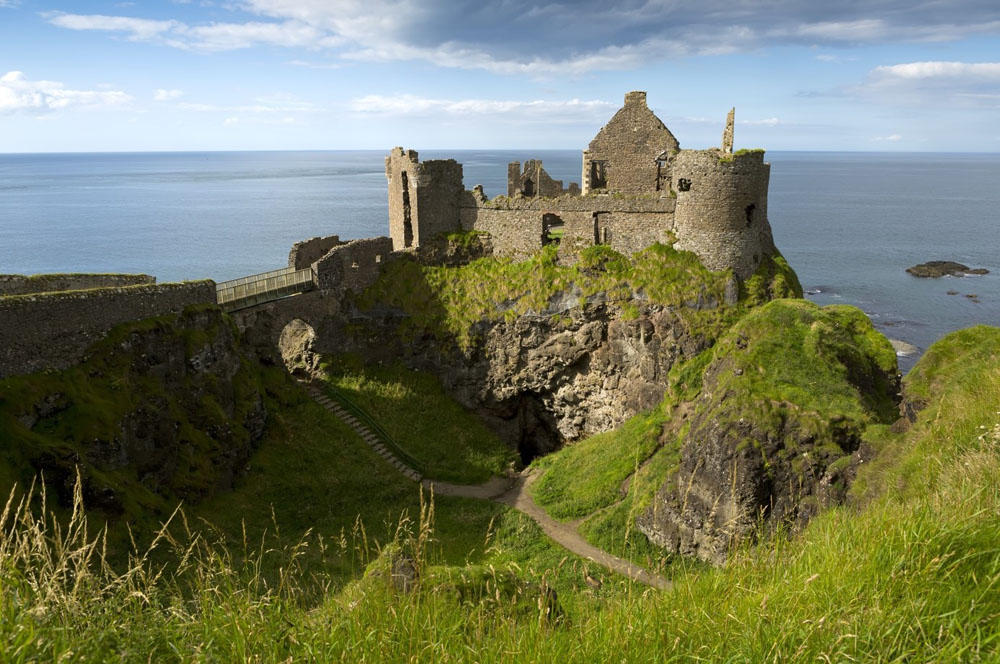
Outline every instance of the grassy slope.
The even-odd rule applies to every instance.
[[[428,477],[445,481],[474,484],[502,474],[515,461],[515,454],[484,426],[480,420],[446,395],[437,379],[430,375],[408,370],[400,365],[383,367],[365,366],[354,357],[341,356],[327,360],[324,366],[333,384],[354,403],[370,414],[404,450],[426,464]]]

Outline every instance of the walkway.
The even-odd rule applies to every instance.
[[[230,312],[308,291],[314,287],[313,277],[311,268],[296,271],[293,267],[279,269],[216,284],[217,302],[225,311]]]
[[[571,524],[557,521],[551,517],[533,500],[528,489],[537,477],[527,470],[512,478],[495,477],[482,485],[458,485],[427,479],[395,457],[373,432],[315,385],[311,383],[303,383],[310,395],[321,405],[351,427],[372,449],[403,474],[439,495],[489,500],[510,506],[524,513],[534,520],[552,540],[573,553],[598,564],[613,572],[623,575],[633,580],[658,589],[670,589],[670,581],[630,562],[612,555],[588,543]]]

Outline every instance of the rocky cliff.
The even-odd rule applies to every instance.
[[[62,502],[67,503],[79,468],[86,504],[113,514],[131,515],[168,508],[177,499],[195,500],[229,485],[242,470],[264,430],[267,412],[258,370],[241,354],[237,333],[216,307],[189,308],[185,313],[120,326],[89,350],[89,358],[69,370],[17,376],[0,381],[0,430],[4,431],[8,462],[0,473],[0,484],[29,481],[39,472],[58,490]]]
[[[374,361],[401,359],[412,367],[437,374],[454,398],[480,413],[527,461],[568,441],[614,428],[636,413],[653,407],[662,401],[672,367],[705,351],[747,309],[749,295],[730,274],[706,271],[693,255],[659,244],[628,259],[602,246],[587,250],[577,265],[559,265],[554,251],[544,252],[525,262],[513,263],[486,258],[461,267],[431,267],[405,260],[388,268],[380,281],[357,301],[344,347]],[[779,259],[762,268],[754,298],[801,294],[793,275]]]

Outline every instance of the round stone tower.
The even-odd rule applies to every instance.
[[[704,151],[684,150],[675,155],[672,167],[672,184],[677,196],[674,229],[677,240],[675,248],[695,252],[706,267],[712,270],[732,269],[741,280],[746,279],[755,272],[763,256],[772,254],[775,250],[767,215],[767,200],[770,165],[763,162],[763,151],[750,151],[732,154],[713,149]]]

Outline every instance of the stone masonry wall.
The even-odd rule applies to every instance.
[[[294,244],[289,254],[288,266],[297,270],[301,270],[309,267],[315,262],[324,256],[333,247],[343,244],[337,235],[323,237],[314,237]]]
[[[459,230],[459,203],[465,194],[462,165],[454,160],[432,160],[420,163],[417,151],[395,147],[385,161],[389,195],[389,227],[394,249],[398,251],[420,245],[421,239],[428,241],[441,234]]]
[[[418,247],[423,242],[428,242],[441,235],[460,230],[459,213],[459,204],[465,194],[462,165],[452,159],[446,160],[432,160],[421,162],[417,171],[417,189],[418,211],[415,221],[415,243]]]
[[[633,194],[656,192],[659,172],[656,158],[665,152],[669,155],[680,147],[678,142],[671,132],[647,106],[645,92],[630,92],[625,95],[625,104],[591,142],[584,154],[582,190],[584,194],[598,188],[590,176],[590,163],[595,162],[606,162],[606,189],[610,192]]]
[[[564,189],[562,180],[553,180],[544,169],[542,160],[526,160],[523,165],[523,171],[520,162],[512,162],[508,164],[508,196],[512,197],[520,193],[525,196],[550,197],[557,197],[565,194],[580,195],[579,186],[571,182],[568,189]]]
[[[567,196],[551,199],[498,197],[489,202],[469,195],[460,211],[463,230],[490,233],[494,253],[500,256],[523,258],[538,250],[543,244],[543,217],[554,214],[563,224],[560,254],[570,258],[583,248],[594,244],[595,240],[625,254],[631,254],[657,242],[667,242],[674,223],[675,200],[668,196],[642,196],[632,197],[605,195]]]
[[[324,290],[334,290],[342,292],[348,290],[359,293],[377,280],[382,266],[390,259],[393,252],[393,240],[387,237],[380,237],[355,240],[336,246],[314,264],[314,279],[318,287]]]
[[[144,274],[43,274],[34,276],[14,275],[0,275],[0,296],[75,290],[155,284],[157,278]]]
[[[0,297],[0,377],[51,369],[64,369],[84,359],[87,348],[102,338],[116,325],[155,316],[177,313],[190,305],[216,303],[215,283],[207,280],[174,284],[148,285]]]
[[[676,248],[695,252],[705,266],[712,270],[732,269],[739,278],[746,279],[756,270],[763,255],[772,254],[775,250],[767,215],[767,200],[770,165],[763,162],[763,151],[727,155],[718,150],[692,151],[685,150],[676,155],[673,172],[677,195],[675,219]]]

